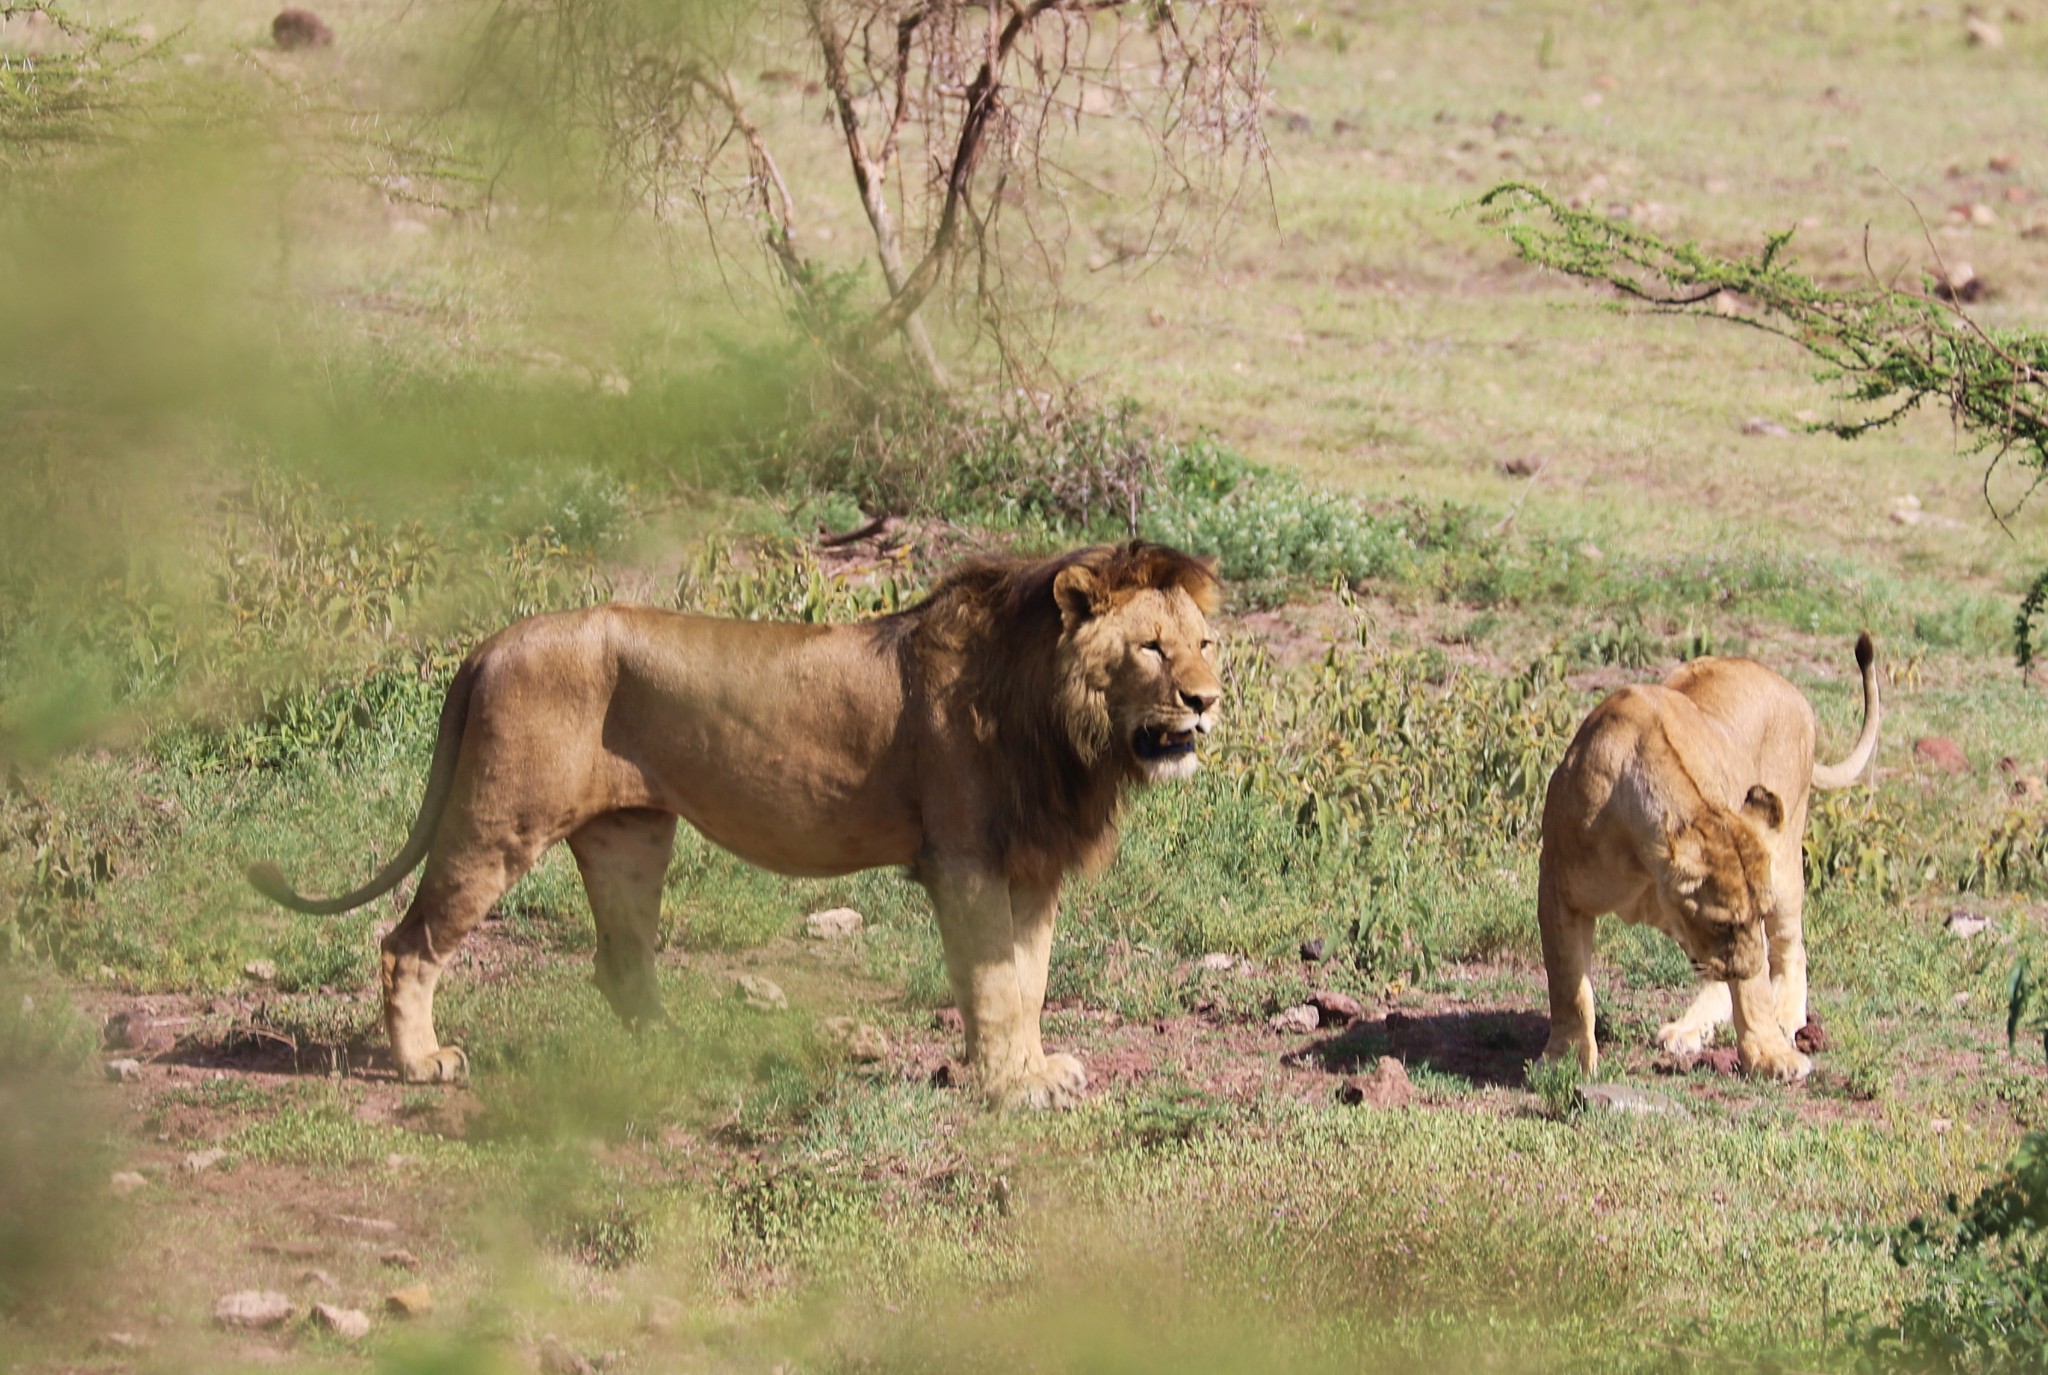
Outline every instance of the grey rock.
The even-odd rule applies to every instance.
[[[886,1035],[873,1025],[850,1017],[838,1016],[825,1019],[821,1024],[821,1029],[827,1038],[844,1050],[850,1059],[858,1063],[875,1063],[888,1058],[890,1046]]]
[[[864,926],[864,918],[856,909],[842,907],[815,912],[805,917],[805,933],[812,940],[841,940],[860,934]]]
[[[117,1196],[125,1197],[147,1186],[149,1180],[140,1173],[132,1171],[113,1172],[109,1180],[109,1190]]]
[[[369,1315],[360,1310],[316,1303],[311,1307],[311,1319],[316,1326],[348,1341],[359,1341],[369,1335],[373,1323]]]
[[[277,969],[274,963],[266,959],[257,959],[247,962],[243,967],[242,972],[245,978],[252,982],[262,984],[274,984],[277,978]]]
[[[385,1301],[386,1310],[397,1316],[408,1318],[420,1317],[432,1312],[434,1305],[430,1288],[427,1284],[417,1284],[398,1289],[387,1295]]]
[[[418,1271],[421,1267],[421,1261],[414,1253],[402,1248],[394,1248],[381,1253],[379,1259],[382,1264],[409,1271]]]
[[[1949,913],[1944,923],[1945,928],[1951,936],[1961,939],[1970,939],[1990,928],[1993,923],[1987,918],[1964,908],[1956,908]]]
[[[247,1290],[228,1294],[218,1299],[214,1312],[215,1321],[223,1326],[251,1330],[269,1329],[281,1326],[293,1315],[293,1304],[287,1295],[274,1291]]]
[[[118,1083],[137,1083],[142,1077],[142,1067],[139,1061],[131,1058],[121,1058],[105,1062],[105,1072],[109,1080]]]
[[[1581,1085],[1576,1092],[1580,1102],[1589,1109],[1629,1115],[1682,1117],[1688,1115],[1683,1106],[1670,1097],[1651,1091],[1621,1084],[1595,1083]]]
[[[179,1167],[187,1173],[203,1173],[227,1158],[229,1152],[220,1148],[211,1148],[203,1151],[189,1153],[184,1156]]]
[[[766,1011],[786,1010],[788,1006],[787,997],[778,985],[764,976],[743,974],[736,979],[737,990],[749,1006]]]
[[[1202,956],[1196,963],[1198,968],[1210,972],[1226,972],[1236,966],[1237,960],[1232,955],[1221,952],[1212,952]]]
[[[1268,1019],[1268,1024],[1274,1031],[1284,1034],[1305,1034],[1317,1030],[1321,1021],[1320,1012],[1312,1005],[1306,1003],[1284,1010]]]
[[[1748,436],[1779,439],[1790,437],[1791,431],[1781,423],[1761,417],[1751,417],[1742,423],[1741,432]]]

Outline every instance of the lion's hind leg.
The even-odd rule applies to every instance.
[[[618,1017],[630,1027],[660,1021],[665,1017],[659,993],[655,962],[659,933],[661,892],[672,853],[677,822],[675,815],[643,808],[605,812],[571,833],[568,842],[583,877],[596,928],[595,981]]]
[[[531,864],[539,850],[510,842],[500,844],[447,844],[430,856],[418,890],[403,919],[382,941],[380,977],[386,1026],[395,1068],[401,1080],[410,1083],[457,1082],[467,1077],[467,1057],[458,1046],[439,1044],[433,1024],[433,997],[440,973],[468,933]]]

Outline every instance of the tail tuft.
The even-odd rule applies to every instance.
[[[245,872],[248,880],[262,895],[282,905],[292,906],[296,896],[277,865],[266,862],[259,862],[249,866]]]
[[[1860,671],[1868,671],[1874,659],[1874,644],[1869,633],[1865,631],[1860,633],[1855,648],[1855,656]]]

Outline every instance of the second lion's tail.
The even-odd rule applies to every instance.
[[[1878,740],[1882,712],[1874,662],[1874,646],[1868,632],[1859,635],[1855,652],[1862,679],[1864,694],[1864,721],[1858,737],[1848,756],[1839,763],[1831,766],[1816,763],[1812,773],[1812,787],[1821,791],[1846,787],[1860,776],[1873,758]]]
[[[304,897],[293,890],[276,865],[261,861],[248,867],[247,878],[260,893],[281,905],[306,914],[329,915],[351,910],[385,893],[421,863],[430,848],[454,780],[475,673],[473,662],[466,661],[458,670],[444,700],[435,749],[422,802],[411,829],[399,853],[362,887],[338,897],[322,899]]]

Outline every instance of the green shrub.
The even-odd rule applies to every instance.
[[[1921,1293],[1903,1306],[1897,1325],[1879,1328],[1867,1339],[1871,1353],[1890,1368],[1989,1375],[2038,1371],[2048,1364],[2048,1133],[2034,1132],[2023,1138],[2004,1174],[1977,1194],[1966,1209],[1951,1195],[1939,1214],[1914,1218],[1890,1237],[1893,1260],[1921,1280]]]

